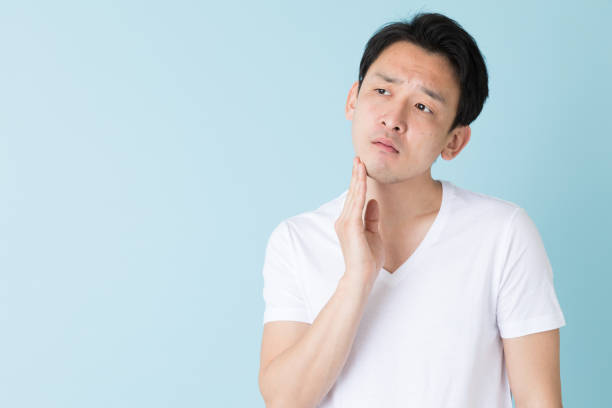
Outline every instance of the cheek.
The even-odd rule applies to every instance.
[[[378,104],[374,103],[369,103],[365,104],[365,111],[371,116],[375,116],[380,108]]]
[[[354,137],[361,139],[369,136],[372,131],[373,122],[369,111],[359,110],[356,109],[353,116],[352,123],[352,132]]]
[[[441,152],[442,148],[438,142],[436,138],[440,137],[433,132],[429,131],[425,131],[420,133],[418,137],[414,137],[412,147],[413,151],[418,152],[418,155],[426,160],[437,157]],[[414,134],[418,133],[418,130],[413,128]]]
[[[354,113],[354,119],[360,117],[364,120],[372,121],[372,119],[375,119],[379,114],[380,107],[375,103],[365,98],[356,106]]]

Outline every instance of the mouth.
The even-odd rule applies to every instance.
[[[374,142],[375,145],[378,146],[385,151],[394,153],[398,153],[398,151],[394,148],[381,142]]]

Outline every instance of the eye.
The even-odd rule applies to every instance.
[[[419,110],[433,114],[433,112],[425,105],[421,103],[417,103],[416,105]],[[374,89],[378,94],[383,95],[386,90],[382,88],[378,88]],[[382,91],[383,91],[383,93],[379,92]]]
[[[420,107],[422,107],[428,110],[430,112],[428,113],[433,113],[428,107],[420,103],[417,103],[416,105],[419,110],[424,110]]]

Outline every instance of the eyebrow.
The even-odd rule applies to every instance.
[[[433,90],[422,85],[419,85],[419,89],[435,100],[437,100],[446,106],[447,102],[446,99],[439,93]],[[377,72],[373,75],[381,78],[389,83],[399,84],[403,82],[402,80],[395,78],[389,76],[380,72]]]

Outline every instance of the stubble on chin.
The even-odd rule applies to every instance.
[[[366,176],[377,183],[384,184],[394,184],[402,181],[402,179],[395,174],[394,174],[392,169],[391,169],[383,163],[374,163],[368,167],[368,163],[365,163],[366,169]]]

